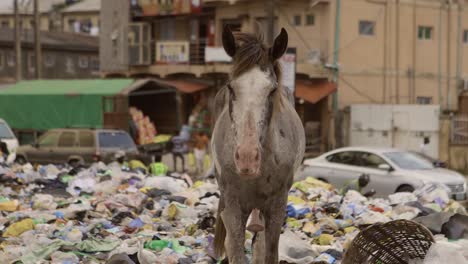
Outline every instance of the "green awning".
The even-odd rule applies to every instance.
[[[102,127],[103,123],[102,102],[102,97],[115,95],[132,84],[134,79],[93,79],[91,80],[49,80],[23,81],[4,89],[0,90],[0,118],[4,119],[13,129],[23,129],[46,130],[54,128],[75,127]]]

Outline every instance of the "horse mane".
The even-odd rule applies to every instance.
[[[278,83],[278,90],[276,98],[276,101],[280,107],[274,110],[279,110],[283,104],[284,100],[283,93],[283,88],[281,84],[282,76],[281,68],[280,64],[277,60],[273,61],[270,54],[270,50],[265,43],[263,34],[260,30],[257,34],[238,32],[233,33],[236,41],[236,52],[233,58],[233,64],[230,78],[236,78],[255,67],[255,66],[259,66],[261,70],[265,71],[268,70],[272,71],[275,75]]]

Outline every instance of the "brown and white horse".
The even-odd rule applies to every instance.
[[[219,91],[215,100],[216,122],[211,140],[217,180],[220,187],[221,197],[218,210],[215,239],[215,248],[218,255],[222,255],[225,250],[230,264],[246,264],[244,249],[246,224],[249,215],[253,209],[259,209],[263,217],[265,230],[259,234],[254,247],[254,263],[278,264],[278,243],[285,216],[288,192],[293,182],[293,176],[303,158],[305,146],[304,128],[286,92],[280,84],[281,76],[280,66],[278,60],[286,51],[288,40],[287,32],[283,29],[270,48],[265,45],[261,34],[233,33],[227,26],[222,33],[224,50],[233,58],[233,66],[228,84]]]

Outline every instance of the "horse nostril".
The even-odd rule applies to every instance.
[[[241,174],[248,174],[249,173],[249,169],[248,168],[245,168],[241,169],[240,173],[241,171]]]
[[[238,160],[240,159],[240,156],[238,150],[235,152],[235,159]]]

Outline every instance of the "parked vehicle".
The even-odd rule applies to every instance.
[[[16,155],[17,149],[19,145],[18,141],[16,137],[7,123],[2,119],[0,119],[0,140],[5,143],[6,143],[8,149],[10,153],[6,161],[7,163],[12,162],[16,159]]]
[[[115,153],[120,150],[124,151],[128,159],[138,159],[148,163],[148,157],[138,151],[137,147],[127,132],[120,130],[92,129],[54,129],[48,131],[39,138],[37,142],[31,145],[20,146],[18,149],[17,158],[17,163],[23,163],[27,162],[44,164],[51,163],[68,163],[72,165],[83,164],[89,164],[95,161],[100,160],[106,163],[113,161]]]
[[[296,175],[296,180],[301,180],[310,176],[323,180],[332,184],[338,188],[340,188],[350,181],[359,178],[361,174],[366,174],[370,175],[370,182],[363,192],[373,189],[376,191],[376,196],[385,196],[397,192],[411,192],[420,186],[426,183],[440,183],[450,187],[452,198],[458,200],[466,200],[466,180],[461,174],[447,169],[435,167],[432,162],[418,155],[411,152],[395,149],[389,149],[366,147],[350,147],[335,150],[324,154],[316,158],[305,160],[302,166]]]

